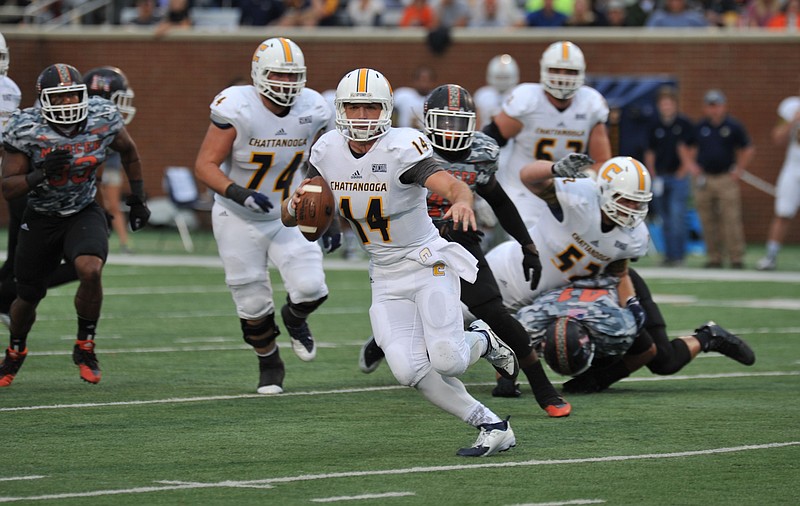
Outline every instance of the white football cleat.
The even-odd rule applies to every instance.
[[[478,427],[480,431],[478,438],[473,446],[469,448],[463,448],[457,451],[457,456],[479,457],[487,457],[508,450],[516,445],[515,435],[507,419],[505,420],[491,424],[482,424]]]
[[[777,263],[775,259],[767,257],[763,257],[756,264],[756,269],[760,271],[772,271],[776,269]]]
[[[479,332],[483,334],[487,337],[488,343],[487,351],[483,356],[486,360],[490,362],[500,375],[508,379],[514,380],[517,376],[519,371],[519,366],[517,358],[514,352],[496,334],[483,320],[476,320],[469,326],[468,330],[474,332]]]

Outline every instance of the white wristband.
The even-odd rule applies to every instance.
[[[296,217],[296,210],[292,205],[291,199],[287,204],[287,212],[289,215],[290,216],[294,218]]]

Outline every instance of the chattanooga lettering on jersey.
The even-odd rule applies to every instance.
[[[581,249],[585,250],[589,254],[593,257],[599,260],[607,262],[611,260],[611,257],[604,255],[596,250],[589,244],[578,235],[576,233],[572,233],[572,238],[577,242]]]
[[[332,191],[343,191],[348,192],[352,191],[359,192],[388,192],[388,184],[385,182],[364,182],[342,181],[331,181],[330,186]]]
[[[540,128],[536,128],[536,134],[546,136],[560,136],[579,137],[583,137],[585,134],[585,130],[576,130],[553,128],[548,129]]]
[[[308,141],[306,138],[294,139],[264,139],[250,138],[248,144],[251,146],[261,148],[286,147],[302,147],[307,145]]]

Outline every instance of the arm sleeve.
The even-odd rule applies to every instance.
[[[400,177],[401,184],[417,184],[420,186],[424,186],[425,182],[429,176],[443,169],[433,158],[429,157],[422,160],[404,172]]]
[[[499,129],[493,120],[484,127],[481,131],[496,141],[499,146],[502,147],[506,145],[508,141],[501,133]]]
[[[493,176],[489,184],[477,187],[479,195],[484,198],[491,207],[497,217],[499,222],[503,229],[519,243],[524,246],[533,243],[529,233],[516,207],[502,187],[498,184]]]

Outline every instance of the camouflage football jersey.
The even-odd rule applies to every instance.
[[[42,214],[52,216],[68,216],[78,212],[94,201],[96,192],[96,170],[107,158],[107,149],[124,126],[123,118],[114,103],[101,97],[93,96],[89,98],[88,116],[80,132],[70,137],[63,135],[51,126],[42,116],[39,108],[31,107],[14,112],[5,131],[4,145],[28,155],[32,167],[38,167],[50,152],[57,149],[68,149],[73,155],[73,160],[68,170],[64,172],[63,177],[46,179],[29,193],[28,206]]]
[[[618,356],[624,354],[630,347],[637,333],[637,327],[634,314],[620,306],[616,286],[618,279],[610,276],[577,283],[545,292],[536,297],[533,303],[520,309],[515,316],[530,334],[536,348],[540,350],[546,327],[559,317],[568,316],[582,323],[586,328],[595,347],[595,357]]]
[[[253,85],[230,87],[219,93],[210,104],[211,118],[215,123],[232,125],[236,130],[236,137],[230,154],[221,167],[224,173],[235,183],[246,188],[256,190],[269,197],[274,206],[279,206],[282,201],[290,196],[303,177],[302,170],[312,143],[318,132],[325,129],[332,114],[329,105],[318,92],[304,88],[286,116],[277,116],[263,105],[260,94]],[[261,221],[277,220],[281,217],[279,212],[260,213],[246,208],[217,193],[214,199],[224,207],[245,219]]]
[[[486,185],[498,168],[499,147],[496,142],[490,137],[480,132],[476,132],[469,155],[463,160],[458,162],[452,162],[439,155],[434,148],[434,159],[447,171],[456,178],[467,184],[474,193],[477,185]],[[452,203],[440,195],[429,191],[427,198],[428,214],[434,220],[434,224],[438,229],[443,223],[442,217],[449,211]]]

